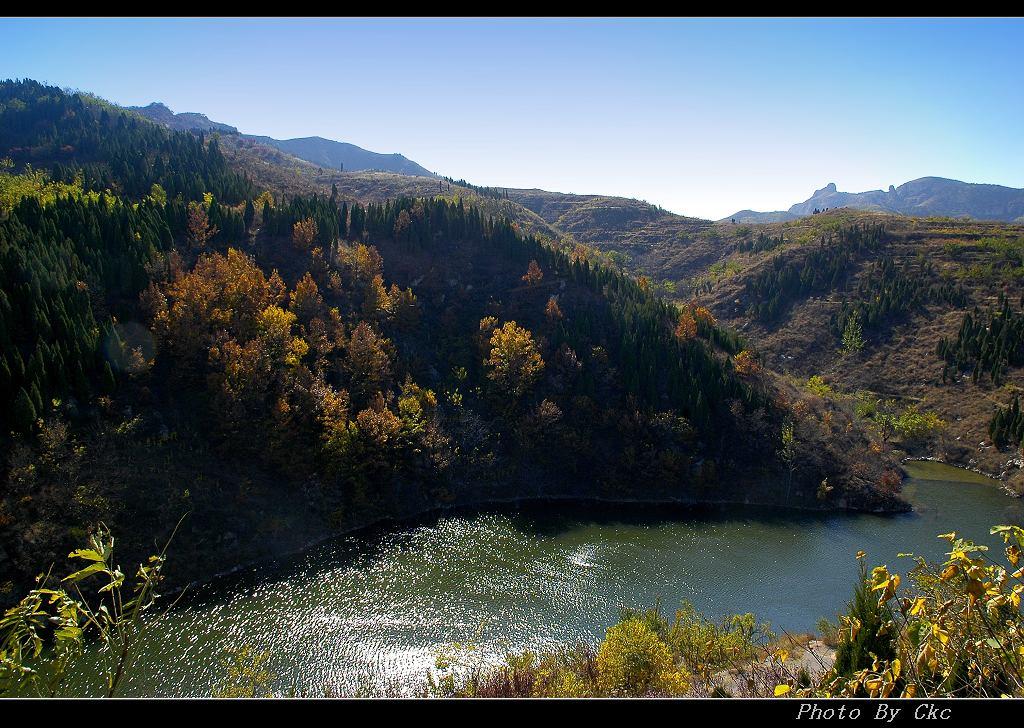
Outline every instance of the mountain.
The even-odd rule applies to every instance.
[[[433,173],[399,153],[385,154],[368,151],[355,145],[323,138],[318,136],[283,140],[279,140],[264,136],[249,136],[252,140],[272,146],[294,156],[322,167],[354,172],[372,170],[390,172],[412,176],[437,177]]]
[[[733,222],[739,224],[761,224],[779,222],[795,219],[798,217],[787,211],[780,211],[760,212],[747,209],[737,212],[719,222]]]
[[[889,189],[852,193],[839,191],[833,182],[818,190],[806,201],[792,205],[788,211],[762,212],[743,210],[722,220],[740,223],[765,223],[785,221],[812,214],[816,211],[846,207],[865,210],[872,210],[917,217],[944,216],[1009,222],[1024,221],[1024,190],[990,184],[977,184],[937,177],[923,177]]]
[[[236,136],[273,147],[297,158],[321,167],[352,172],[374,170],[412,176],[437,177],[433,173],[399,153],[385,154],[372,152],[351,144],[318,137],[311,137],[281,140],[266,136],[241,134],[236,127],[210,120],[205,114],[191,112],[175,113],[162,103],[155,102],[143,107],[126,107],[133,111],[172,130],[183,131],[219,132],[223,134]]]
[[[175,113],[164,104],[158,102],[154,102],[144,107],[127,107],[128,109],[137,113],[170,129],[178,131],[186,131],[219,132],[223,134],[239,134],[238,129],[232,126],[212,121],[204,114],[192,112]]]

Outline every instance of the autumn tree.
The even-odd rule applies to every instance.
[[[543,272],[538,264],[536,260],[530,260],[526,273],[522,276],[522,280],[530,286],[533,286],[539,284],[543,277]]]
[[[695,306],[693,314],[696,320],[709,326],[713,327],[717,325],[717,322],[714,316],[708,308],[704,306]]]
[[[158,294],[150,292],[150,305],[155,307],[154,328],[170,350],[188,362],[211,345],[216,331],[227,330],[236,338],[245,341],[255,336],[258,330],[257,318],[267,306],[280,304],[287,288],[275,270],[268,279],[250,257],[231,247],[225,255],[217,253],[201,255],[192,271],[178,271],[173,279],[161,287]]]
[[[307,218],[294,223],[292,233],[292,241],[295,247],[301,250],[307,250],[311,248],[316,240],[319,233],[318,227],[316,221],[311,218]]]
[[[748,350],[743,350],[736,355],[734,359],[734,366],[736,371],[740,376],[751,377],[759,375],[762,371],[762,367],[754,353]]]
[[[269,305],[257,317],[259,336],[265,343],[268,352],[275,364],[282,363],[289,367],[294,368],[298,366],[302,358],[308,351],[308,344],[301,338],[293,335],[293,328],[296,321],[296,314],[274,305]]]
[[[319,288],[310,273],[306,272],[303,278],[299,280],[290,296],[290,309],[302,323],[308,322],[320,313],[323,306],[323,299],[319,293]]]
[[[689,677],[685,670],[675,665],[670,649],[646,621],[638,617],[633,617],[607,629],[605,638],[599,647],[597,657],[598,681],[603,693],[610,696],[642,697],[653,694],[683,695],[689,686]]]
[[[548,301],[545,308],[545,316],[550,324],[555,325],[564,317],[556,296],[551,296]]]
[[[400,331],[411,331],[418,325],[420,318],[420,309],[416,297],[411,288],[402,289],[393,283],[388,292],[389,315]]]
[[[513,320],[493,330],[490,341],[491,351],[484,363],[489,369],[487,376],[514,400],[519,398],[524,394],[536,383],[544,369],[544,362],[530,331],[517,325]]]
[[[390,342],[375,331],[371,325],[363,321],[354,328],[347,346],[346,357],[343,367],[351,382],[351,391],[358,396],[359,400],[365,402],[372,393],[381,389],[391,380],[391,361],[389,351]]]
[[[206,208],[198,202],[193,201],[188,204],[187,229],[187,236],[190,247],[195,250],[203,250],[209,242],[218,232],[217,226],[210,224]]]
[[[681,314],[675,330],[675,336],[682,341],[688,341],[696,337],[697,333],[697,322],[690,310],[687,308]]]
[[[396,241],[406,241],[408,231],[412,223],[409,213],[403,209],[396,218],[393,230],[393,236]]]

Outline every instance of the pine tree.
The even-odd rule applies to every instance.
[[[12,415],[12,424],[16,431],[22,433],[29,433],[34,425],[37,418],[36,409],[29,395],[24,388],[20,388],[14,403]]]

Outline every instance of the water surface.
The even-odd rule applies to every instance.
[[[277,689],[313,695],[395,683],[419,685],[438,648],[454,641],[475,641],[486,654],[580,640],[596,642],[623,606],[662,604],[669,608],[688,599],[712,617],[751,610],[777,628],[812,632],[820,616],[833,617],[850,596],[857,569],[854,553],[865,549],[871,563],[910,568],[897,554],[909,551],[939,559],[945,543],[935,535],[955,529],[975,539],[993,542],[986,532],[993,523],[1024,523],[1024,504],[1001,493],[992,483],[936,463],[910,464],[914,476],[903,487],[916,512],[894,516],[855,514],[822,515],[733,508],[597,507],[561,504],[539,505],[520,510],[481,510],[445,514],[411,526],[365,533],[328,542],[296,557],[252,568],[195,589],[149,638],[128,687],[127,694],[205,696],[220,683],[225,671],[219,663],[230,646],[244,644],[271,653]]]

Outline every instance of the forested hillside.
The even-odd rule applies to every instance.
[[[0,582],[6,593],[64,554],[75,538],[104,520],[124,536],[129,559],[188,515],[176,541],[178,580],[202,577],[217,565],[273,554],[335,531],[442,506],[534,497],[766,503],[815,508],[902,509],[893,462],[844,413],[775,378],[741,340],[702,306],[670,303],[580,245],[529,234],[497,209],[450,194],[361,203],[338,192],[302,194],[267,187],[241,148],[229,162],[216,138],[171,131],[101,102],[28,81],[0,84],[0,154],[8,159],[0,177],[0,333],[4,398],[3,479],[0,491]]]

